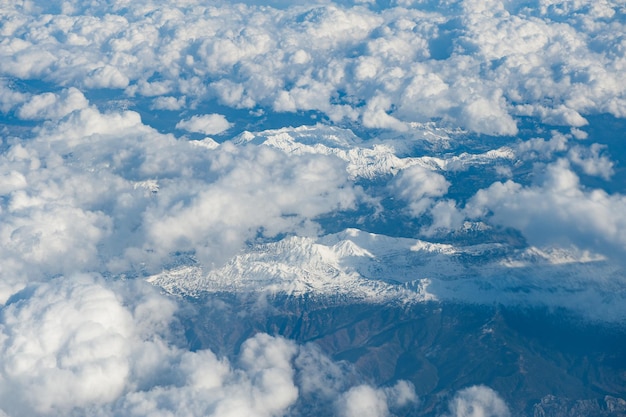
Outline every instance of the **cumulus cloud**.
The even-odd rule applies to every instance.
[[[184,97],[179,98],[168,96],[160,96],[153,100],[151,107],[152,109],[163,110],[168,110],[173,111],[182,109],[185,105],[185,101],[186,101]]]
[[[217,114],[210,114],[208,115],[199,115],[193,116],[189,119],[183,120],[176,124],[176,128],[198,133],[202,133],[207,135],[218,134],[224,132],[232,126],[223,115]]]
[[[27,182],[25,176],[17,171],[13,170],[3,174],[0,178],[0,195],[6,195],[10,193],[27,187]]]
[[[178,347],[173,342],[170,326],[175,319],[176,305],[145,283],[134,281],[109,282],[95,275],[74,275],[32,285],[15,295],[0,311],[0,396],[2,413],[16,417],[26,415],[38,416],[95,414],[103,416],[187,415],[230,416],[250,415],[271,417],[284,414],[293,407],[308,406],[298,402],[299,397],[315,395],[353,407],[356,400],[372,401],[370,393],[381,410],[413,404],[416,398],[412,385],[402,380],[392,387],[378,389],[364,385],[350,389],[353,373],[350,368],[332,361],[313,345],[298,345],[291,341],[261,333],[244,341],[237,358],[232,361],[218,357],[209,350],[189,351]],[[331,376],[334,386],[319,385],[321,375]]]
[[[265,334],[260,334],[245,341],[241,348],[241,354],[237,363],[231,363],[224,359],[219,359],[210,351],[187,352],[177,351],[167,359],[173,370],[172,378],[161,385],[153,384],[146,389],[127,393],[111,406],[110,415],[122,415],[139,416],[155,414],[226,416],[255,415],[260,417],[282,415],[294,404],[298,396],[298,389],[293,380],[295,372],[292,366],[292,361],[298,349],[294,343],[281,338],[275,338]]]
[[[402,131],[407,129],[405,125],[399,120],[393,116],[391,116],[388,112],[391,106],[391,101],[385,97],[377,96],[369,101],[362,117],[363,125],[369,128],[387,128]]]
[[[585,174],[594,176],[598,176],[608,181],[614,173],[614,163],[606,154],[602,154],[606,147],[599,144],[592,144],[590,147],[586,148],[578,146],[571,148],[568,154],[569,160],[574,164],[582,169]]]
[[[131,313],[123,307],[118,297],[88,276],[78,276],[71,279],[57,279],[48,284],[35,286],[17,295],[2,310],[0,331],[2,335],[2,359],[0,392],[3,410],[16,415],[25,415],[31,412],[39,415],[64,414],[75,408],[111,402],[121,394],[126,386],[130,370],[131,345],[128,340],[133,337],[133,321]]]
[[[626,241],[622,238],[626,225],[626,218],[622,215],[626,207],[626,200],[622,194],[609,194],[599,189],[585,189],[580,183],[579,177],[572,170],[569,162],[565,159],[560,159],[555,162],[547,165],[539,182],[533,185],[525,186],[510,180],[506,182],[496,182],[489,187],[479,191],[472,198],[465,209],[468,215],[475,218],[488,214],[491,222],[521,230],[534,244],[555,246],[573,244],[580,248],[601,250],[608,254],[618,254],[626,250]]]
[[[64,207],[53,204],[40,204],[30,201],[29,196],[22,192],[14,192],[12,198],[12,211],[17,212],[10,222],[2,224],[2,232],[8,238],[5,242],[4,254],[8,256],[20,257],[27,263],[41,266],[46,273],[53,274],[86,266],[94,261],[97,253],[96,246],[107,233],[110,227],[110,221],[106,215],[71,207]],[[71,258],[63,257],[64,253],[73,253]]]
[[[492,135],[515,135],[518,131],[516,123],[507,112],[505,103],[500,91],[496,91],[491,97],[480,97],[472,100],[462,107],[461,114],[458,121],[465,127],[475,132]]]
[[[429,209],[434,203],[433,198],[442,196],[446,194],[450,185],[444,176],[428,168],[419,165],[415,165],[401,171],[394,180],[392,184],[392,188],[397,196],[406,201],[409,205],[409,209],[412,215],[417,217]]]
[[[4,260],[0,288],[1,299],[5,300],[15,291],[30,281],[61,274],[90,271],[124,273],[160,269],[171,260],[170,255],[177,251],[189,251],[207,266],[225,261],[250,240],[273,237],[282,233],[318,234],[319,228],[314,218],[325,213],[353,208],[363,193],[351,182],[344,162],[334,156],[312,155],[290,156],[281,151],[265,147],[178,140],[174,136],[161,134],[144,124],[137,113],[129,111],[103,113],[88,104],[59,119],[51,120],[37,129],[33,140],[14,142],[0,157],[5,174],[0,177],[0,190],[2,194],[1,254]],[[63,109],[66,102],[59,98],[54,104]]]
[[[430,211],[432,219],[432,223],[421,232],[428,236],[440,231],[458,230],[462,225],[465,218],[463,214],[458,208],[456,202],[453,200],[448,199],[436,202]]]
[[[548,140],[541,138],[532,138],[520,143],[516,147],[517,155],[523,159],[528,159],[551,160],[554,156],[554,154],[562,153],[567,150],[571,136],[562,134],[558,132],[552,132],[551,138]]]
[[[260,334],[243,343],[239,359],[225,360],[206,350],[191,352],[176,345],[168,333],[176,306],[138,281],[100,279],[96,271],[110,277],[139,277],[175,265],[183,255],[207,268],[229,259],[247,244],[289,234],[314,235],[320,232],[319,217],[372,201],[359,186],[383,172],[399,172],[381,187],[403,202],[414,217],[428,216],[432,221],[422,234],[458,228],[466,218],[519,229],[532,243],[575,246],[613,254],[626,250],[625,196],[583,186],[577,172],[611,181],[618,169],[604,146],[573,141],[593,136],[580,130],[598,113],[626,117],[626,87],[623,39],[623,8],[612,1],[540,1],[535,9],[500,1],[427,2],[421,1],[375,2],[255,2],[208,4],[199,0],[181,2],[67,1],[59,3],[26,1],[3,6],[0,16],[0,110],[3,114],[0,160],[0,404],[7,415],[167,415],[282,415],[306,398],[324,399],[338,414],[384,416],[417,402],[413,387],[405,382],[384,388],[349,383],[351,370],[311,347]],[[499,172],[512,178],[481,189],[464,205],[449,198],[444,165],[432,170],[414,159],[399,166],[397,153],[381,135],[369,149],[362,174],[350,176],[349,165],[366,151],[346,145],[340,160],[336,147],[319,156],[314,137],[306,152],[231,142],[188,141],[179,130],[216,136],[236,127],[210,104],[216,103],[260,116],[249,124],[283,122],[273,112],[314,113],[319,119],[377,132],[390,129],[411,138],[415,124],[432,120],[483,135],[516,135],[522,130],[521,117],[534,117],[549,125],[571,127],[570,133],[519,141],[511,149],[517,161],[505,161]],[[487,387],[473,387],[459,392],[450,403],[451,415],[509,415],[505,404]],[[138,111],[115,110],[120,98],[140,109],[175,111],[170,135],[146,125]],[[523,182],[516,178],[518,165],[540,162]],[[381,163],[376,146],[387,150]],[[418,149],[407,139],[403,149]]]
[[[545,123],[552,125],[563,126],[581,127],[588,124],[588,121],[580,115],[580,113],[564,105],[560,105],[554,108],[549,108],[539,105],[523,105],[517,107],[518,114],[522,115],[538,117]]]
[[[130,79],[118,68],[109,64],[99,67],[89,72],[85,77],[83,83],[86,88],[98,88],[117,89],[125,88],[129,85]]]
[[[490,388],[482,385],[477,385],[458,391],[449,404],[450,413],[446,417],[509,417],[511,414],[506,404],[496,392]]]
[[[0,112],[7,113],[22,103],[27,99],[28,95],[22,92],[18,91],[11,87],[10,83],[5,79],[0,79]]]
[[[400,380],[395,386],[384,388],[375,388],[368,385],[362,385],[356,386],[343,393],[337,402],[338,415],[342,417],[384,417],[391,416],[391,409],[401,408],[409,406],[416,407],[418,402],[413,385],[406,381]]]
[[[312,403],[329,403],[333,401],[339,393],[346,391],[349,387],[348,382],[356,379],[353,369],[346,362],[337,362],[333,361],[326,355],[321,350],[317,345],[310,343],[301,349],[294,361],[294,365],[298,370],[297,377],[297,383],[302,396],[308,399],[312,398]]]
[[[74,407],[109,402],[122,393],[129,371],[129,348],[125,340],[132,335],[132,318],[113,293],[96,284],[88,277],[76,277],[71,280],[57,280],[48,285],[37,286],[16,296],[2,311],[2,388],[3,408],[16,415],[26,415],[29,410],[37,414],[66,413]]]
[[[23,119],[59,119],[74,111],[82,109],[87,107],[88,102],[84,95],[77,89],[72,87],[62,91],[60,94],[49,93],[45,93],[38,95],[32,97],[17,110],[17,116]]]
[[[310,220],[323,213],[353,207],[358,197],[358,192],[350,186],[344,164],[335,158],[316,155],[290,156],[266,147],[238,147],[227,142],[207,160],[209,172],[219,176],[216,180],[196,190],[190,195],[177,196],[181,193],[175,188],[162,188],[159,194],[162,198],[146,212],[144,225],[149,237],[148,243],[160,253],[183,249],[194,249],[200,258],[208,262],[222,262],[235,253],[247,239],[254,239],[257,235],[269,237],[286,232],[297,232],[306,235],[316,234],[317,227]]]
[[[318,110],[334,121],[360,119],[370,127],[405,130],[407,123],[435,118],[484,134],[512,135],[517,132],[516,116],[533,115],[550,124],[579,127],[587,123],[586,115],[605,111],[619,117],[626,115],[623,57],[619,34],[624,31],[622,20],[606,18],[617,13],[618,6],[611,2],[580,1],[570,6],[544,5],[537,8],[514,8],[502,1],[486,3],[467,1],[450,7],[421,2],[398,2],[386,7],[328,3],[316,5],[274,3],[269,6],[220,4],[215,10],[195,0],[178,5],[93,2],[89,7],[76,4],[47,8],[46,24],[42,25],[39,11],[43,6],[10,10],[2,16],[4,41],[0,46],[0,72],[6,76],[30,79],[41,77],[61,85],[89,88],[125,89],[128,95],[183,97],[195,102],[216,96],[223,104],[238,108],[264,107],[282,111]]]
[[[340,407],[340,415],[343,417],[355,417],[359,416],[368,417],[385,417],[389,416],[389,412],[384,393],[369,386],[358,386],[351,389],[342,396]]]

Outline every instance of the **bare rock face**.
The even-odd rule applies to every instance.
[[[254,299],[238,299],[232,295],[213,295],[205,299],[191,300],[189,313],[195,316],[186,321],[188,342],[193,349],[210,348],[225,356],[235,355],[242,340],[260,331],[283,336],[303,344],[313,343],[334,360],[349,364],[363,379],[379,386],[391,386],[399,380],[411,381],[420,399],[420,407],[411,411],[410,416],[444,416],[448,402],[457,391],[473,385],[486,385],[498,392],[509,406],[512,416],[620,417],[626,414],[626,361],[625,350],[626,330],[579,322],[561,312],[536,309],[520,309],[501,306],[468,305],[460,303],[429,302],[410,305],[379,305],[372,303],[347,303],[339,298],[278,296]]]
[[[552,395],[548,395],[541,399],[540,403],[535,404],[533,408],[533,417],[584,417],[588,416],[607,417],[619,417],[626,416],[626,401],[620,398],[616,398],[608,395],[603,399],[581,400],[575,400],[562,398]]]

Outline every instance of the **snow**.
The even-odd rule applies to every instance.
[[[454,300],[469,303],[503,303],[513,305],[540,305],[545,302],[570,309],[593,319],[620,321],[625,307],[589,312],[580,302],[598,302],[597,297],[605,297],[610,293],[614,301],[626,299],[619,268],[599,255],[575,249],[543,250],[535,247],[515,248],[499,243],[491,243],[462,246],[435,243],[417,239],[397,238],[365,232],[355,229],[347,229],[341,232],[316,238],[288,237],[276,242],[254,245],[230,260],[222,267],[208,271],[198,264],[181,265],[151,276],[146,280],[171,294],[202,299],[212,293],[259,294],[324,297],[375,303],[411,303],[438,300]],[[527,298],[518,297],[520,290],[529,293]]]

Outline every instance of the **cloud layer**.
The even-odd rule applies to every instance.
[[[222,145],[201,146],[207,142],[190,142],[159,133],[142,123],[139,114],[129,111],[103,113],[88,103],[79,91],[69,89],[45,97],[46,105],[34,113],[51,118],[35,130],[35,137],[27,141],[14,140],[0,157],[5,174],[0,179],[0,190],[4,194],[1,225],[3,269],[2,291],[4,301],[17,288],[26,282],[56,275],[85,271],[106,271],[117,273],[164,267],[173,252],[191,251],[205,264],[220,263],[236,253],[246,241],[285,233],[316,234],[319,226],[312,220],[320,214],[353,207],[362,192],[349,182],[344,163],[329,156],[291,157],[266,147]],[[31,108],[39,95],[20,108]]]
[[[546,246],[553,245],[573,244],[580,248],[599,251],[613,256],[626,250],[626,243],[622,238],[621,232],[626,226],[626,222],[622,215],[626,206],[626,200],[622,194],[611,195],[599,189],[587,190],[580,185],[579,178],[566,159],[559,159],[543,168],[538,183],[528,186],[524,186],[513,181],[496,182],[486,189],[479,190],[467,205],[466,210],[470,216],[481,217],[488,212],[491,222],[520,230],[535,243]],[[610,169],[610,164],[604,165]]]
[[[623,38],[624,7],[618,2],[545,3],[526,6],[513,2],[468,0],[444,2],[393,2],[387,9],[360,2],[327,3],[316,5],[292,4],[288,7],[273,8],[253,4],[222,3],[211,7],[192,0],[175,6],[165,2],[129,3],[123,1],[82,3],[65,1],[60,8],[41,2],[29,2],[23,7],[6,7],[2,17],[1,74],[22,79],[41,79],[60,85],[71,85],[85,89],[124,89],[128,96],[156,97],[155,108],[177,110],[181,99],[193,107],[212,97],[228,107],[251,109],[258,107],[283,112],[317,110],[333,121],[357,120],[366,127],[405,130],[408,123],[436,118],[482,134],[511,135],[518,131],[516,116],[535,116],[550,124],[580,127],[587,124],[584,114],[609,113],[619,118],[626,115]],[[35,106],[44,106],[49,97],[40,97],[20,111],[21,117],[30,117]],[[193,119],[186,124],[205,133],[207,120]],[[5,97],[5,108],[20,97]],[[218,127],[211,121],[210,133]]]
[[[390,1],[260,2],[146,1],[106,0],[57,2],[26,0],[0,6],[0,416],[296,415],[304,404],[320,400],[334,415],[385,417],[420,405],[413,386],[404,380],[382,388],[351,379],[349,365],[332,361],[313,345],[301,346],[277,336],[257,334],[244,341],[238,357],[227,360],[208,350],[190,351],[177,333],[176,303],[143,281],[147,276],[190,264],[217,274],[224,265],[234,271],[260,271],[236,263],[247,248],[319,235],[348,227],[383,228],[390,234],[512,247],[518,244],[532,254],[536,246],[572,252],[622,268],[626,244],[626,199],[618,145],[598,133],[592,118],[599,114],[611,115],[619,127],[626,115],[625,7],[620,1]],[[506,403],[489,387],[475,386],[456,392],[449,405],[450,416],[510,416]],[[554,305],[554,288],[588,287],[589,281],[565,277],[532,293],[542,303]],[[593,277],[600,299],[623,301],[621,286],[606,276]],[[303,120],[321,122],[318,126],[297,127]]]
[[[332,361],[314,345],[297,345],[291,341],[261,333],[244,341],[237,358],[233,362],[218,357],[210,350],[189,351],[171,343],[176,305],[146,285],[131,281],[108,282],[93,274],[56,278],[48,283],[33,285],[13,297],[3,309],[0,318],[0,394],[3,415],[18,416],[84,415],[117,416],[176,415],[238,416],[243,415],[263,416],[298,415],[300,407],[311,408],[306,401],[319,401],[323,410],[339,416],[351,416],[364,413],[373,417],[388,417],[392,410],[405,410],[419,406],[413,385],[401,380],[393,386],[378,388],[363,384],[354,386],[354,373],[347,364]]]

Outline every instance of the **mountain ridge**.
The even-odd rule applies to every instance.
[[[274,242],[254,244],[218,268],[207,270],[200,265],[187,262],[147,277],[147,281],[171,294],[187,297],[201,297],[213,293],[262,293],[295,296],[311,295],[320,297],[341,295],[349,299],[376,303],[393,302],[402,304],[439,300],[453,300],[475,303],[541,306],[563,308],[585,315],[580,305],[587,297],[603,298],[608,306],[587,315],[588,319],[612,322],[623,321],[625,291],[621,286],[620,268],[599,256],[574,249],[513,248],[502,243],[482,243],[464,246],[406,238],[395,238],[350,228],[338,233],[326,235],[318,238],[290,236]]]

